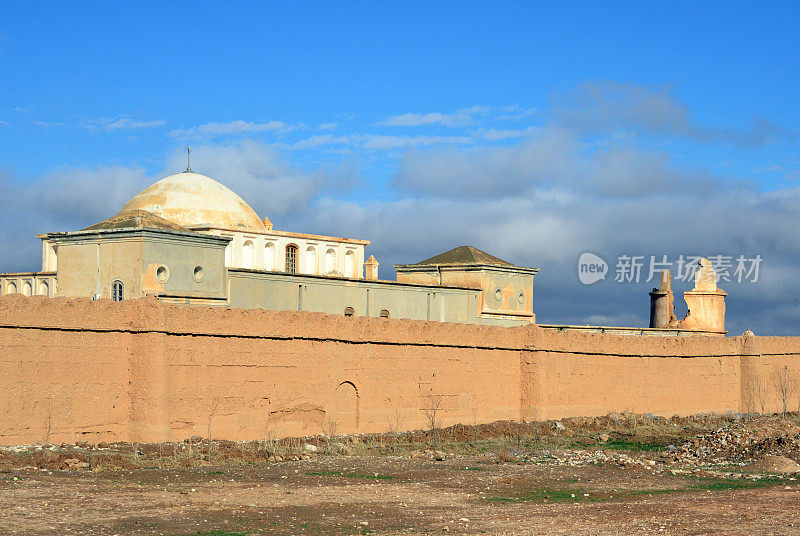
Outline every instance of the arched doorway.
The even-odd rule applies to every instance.
[[[338,386],[335,393],[333,414],[330,419],[335,422],[340,433],[349,434],[358,432],[359,424],[359,399],[357,390],[354,384],[348,381],[344,381]]]

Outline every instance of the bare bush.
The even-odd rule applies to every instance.
[[[328,419],[322,423],[321,427],[322,427],[323,434],[327,436],[327,439],[325,443],[325,452],[330,454],[332,452],[332,443],[337,436],[338,430],[340,426],[340,421],[332,419]]]
[[[322,423],[322,429],[324,434],[331,438],[336,438],[340,424],[340,422],[332,419],[328,419]]]
[[[442,402],[441,396],[433,395],[426,395],[423,400],[423,405],[422,410],[428,423],[428,427],[431,431],[434,448],[439,449],[439,443],[438,430],[440,426],[440,414]]]
[[[745,404],[745,409],[748,414],[752,414],[756,413],[763,414],[765,413],[766,398],[766,390],[763,382],[761,378],[756,376],[747,384]]]
[[[781,367],[774,367],[772,374],[772,383],[782,411],[782,416],[786,418],[788,403],[796,388],[795,376],[790,371],[788,365]]]
[[[402,429],[405,419],[398,409],[395,408],[393,417],[389,420],[388,425],[390,435],[391,439],[391,449],[394,453],[396,450],[398,439],[399,434]]]
[[[473,420],[473,433],[474,435],[473,440],[474,444],[477,444],[478,440],[478,418],[477,420],[478,409],[476,408],[472,408]]]
[[[212,424],[213,418],[216,413],[218,408],[222,401],[222,396],[217,394],[212,399],[211,403],[209,407],[208,420],[208,462],[212,464],[212,450],[213,446],[212,437]]]
[[[274,432],[271,428],[267,427],[265,433],[265,438],[263,442],[261,442],[261,446],[267,456],[273,456],[277,454],[277,439]]]
[[[52,398],[49,393],[45,399],[44,409],[45,413],[45,433],[42,448],[42,467],[45,468],[48,460],[48,450],[47,446],[49,445],[50,437],[52,429],[52,418],[53,414],[52,407]]]

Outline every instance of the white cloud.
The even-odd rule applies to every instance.
[[[56,122],[50,122],[38,120],[33,120],[33,124],[42,128],[47,129],[53,127],[66,127],[66,123]]]
[[[530,126],[523,129],[498,129],[494,128],[488,129],[478,129],[473,134],[478,138],[489,141],[498,141],[521,138],[531,137],[540,132],[541,128]]]
[[[467,144],[472,142],[471,138],[467,136],[398,136],[376,135],[370,135],[363,138],[363,146],[368,149],[392,149],[436,145],[452,145]]]
[[[148,121],[136,120],[129,117],[122,117],[114,120],[106,118],[86,121],[79,126],[86,130],[93,132],[103,131],[108,132],[113,132],[119,130],[140,129],[155,128],[166,124],[166,120],[150,120]]]
[[[478,105],[467,108],[463,108],[451,113],[442,113],[438,112],[424,113],[407,113],[390,117],[378,123],[379,126],[402,127],[438,126],[455,127],[461,127],[471,125],[475,123],[475,117],[485,115],[496,109],[496,108]]]
[[[360,138],[359,136],[351,135],[335,135],[327,134],[325,135],[315,135],[297,142],[292,145],[292,148],[302,150],[315,148],[324,146],[341,145],[350,145],[356,143]]]
[[[510,106],[500,110],[501,114],[495,117],[494,119],[500,121],[508,120],[513,121],[519,121],[527,119],[539,113],[538,109],[534,107],[526,108],[522,108],[518,106]]]
[[[469,115],[464,113],[446,114],[435,112],[422,114],[416,113],[407,113],[391,117],[377,124],[382,126],[403,127],[414,127],[434,125],[440,125],[452,127],[471,125],[474,119]]]
[[[269,132],[284,133],[303,128],[303,125],[294,125],[281,121],[274,120],[260,123],[241,120],[226,122],[212,122],[203,124],[195,127],[174,129],[168,133],[168,137],[179,138],[186,138],[199,137],[208,138],[222,136],[260,133]]]
[[[326,135],[315,135],[292,144],[292,148],[300,150],[310,149],[327,146],[350,145],[370,150],[386,150],[435,145],[459,145],[472,143],[472,138],[468,136],[428,136],[424,135],[412,136],[398,136],[367,134],[333,135],[328,134]]]
[[[329,122],[327,123],[323,123],[318,126],[318,130],[327,131],[332,131],[337,129],[338,127],[337,123],[333,122]]]

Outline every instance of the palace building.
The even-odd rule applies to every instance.
[[[120,300],[151,295],[167,302],[276,310],[300,310],[352,316],[387,317],[506,326],[533,324],[533,279],[538,269],[517,266],[469,246],[462,246],[418,263],[395,266],[398,275],[397,282],[378,279],[378,263],[374,256],[365,259],[366,240],[316,235],[275,230],[268,218],[261,219],[241,197],[214,179],[188,170],[157,181],[127,202],[115,216],[79,231],[46,233],[37,236],[42,242],[42,268],[40,272],[0,274],[0,294],[40,295]]]

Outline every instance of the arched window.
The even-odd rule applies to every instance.
[[[246,240],[243,245],[242,254],[242,267],[248,269],[255,269],[255,251],[254,244],[252,240]]]
[[[344,316],[348,317],[352,317],[354,314],[354,309],[351,307],[346,307],[344,311]]]
[[[45,281],[41,281],[39,287],[39,295],[45,296],[49,296],[49,286],[47,282]]]
[[[345,277],[355,278],[356,276],[355,254],[353,250],[348,250],[345,255]]]
[[[232,267],[232,253],[233,243],[232,241],[227,244],[227,245],[225,249],[225,266],[228,267]]]
[[[13,282],[9,282],[7,286],[6,293],[9,294],[17,293],[17,287],[15,283]]]
[[[124,300],[124,286],[122,282],[118,280],[113,281],[111,286],[112,292],[112,299],[117,302]]]
[[[389,318],[390,315],[388,310],[384,309],[380,311],[379,316],[381,318]]]
[[[22,294],[26,296],[31,296],[33,292],[32,286],[30,282],[26,281],[23,283],[23,287]]]
[[[316,248],[312,247],[308,247],[306,251],[305,258],[305,273],[310,274],[316,274],[318,270],[317,255]]]
[[[268,241],[265,247],[264,254],[265,270],[270,271],[276,270],[276,251],[274,243]]]
[[[332,247],[326,251],[325,258],[325,274],[331,274],[337,271],[337,259],[336,252]]]
[[[285,271],[288,273],[297,273],[297,252],[298,250],[297,246],[292,244],[286,247],[286,264]]]

